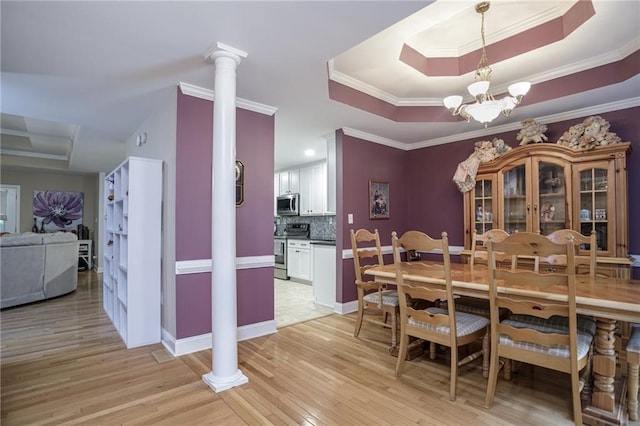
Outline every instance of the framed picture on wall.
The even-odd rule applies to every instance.
[[[389,182],[369,181],[369,207],[370,219],[390,219],[389,210]]]
[[[244,164],[240,160],[236,160],[235,165],[235,191],[236,189],[235,196],[236,206],[238,207],[244,205]]]
[[[83,192],[77,192],[49,191],[35,190],[33,198],[33,214],[34,224],[32,229],[36,229],[40,232],[72,231],[77,229],[77,226],[83,223]]]

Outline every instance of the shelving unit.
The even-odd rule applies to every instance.
[[[475,189],[464,194],[465,250],[470,248],[473,229],[481,233],[493,228],[501,228],[509,233],[520,232],[538,232],[543,235],[547,235],[559,229],[573,229],[585,235],[595,231],[598,245],[597,254],[600,263],[604,264],[603,258],[610,258],[612,266],[598,266],[598,273],[625,278],[629,276],[628,247],[628,199],[626,157],[631,145],[626,142],[604,146],[600,146],[588,151],[575,151],[557,144],[547,143],[519,146],[492,161],[481,164],[477,172]],[[588,255],[587,247],[580,247],[578,255]]]
[[[128,348],[141,346],[159,342],[161,335],[161,252],[162,160],[130,157],[105,178],[105,213],[104,240],[103,307]]]

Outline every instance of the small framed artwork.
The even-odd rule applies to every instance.
[[[244,164],[240,161],[236,159],[235,166],[235,184],[236,194],[235,199],[237,207],[243,205],[244,201]]]
[[[370,219],[390,219],[389,210],[389,182],[369,181],[369,207]]]

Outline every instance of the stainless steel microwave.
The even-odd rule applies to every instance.
[[[282,194],[276,198],[277,210],[277,216],[295,216],[299,215],[299,193]]]

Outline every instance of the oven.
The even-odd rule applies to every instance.
[[[274,272],[274,277],[279,279],[288,280],[289,278],[287,271],[287,241],[286,237],[274,236],[274,253],[275,257]]]

